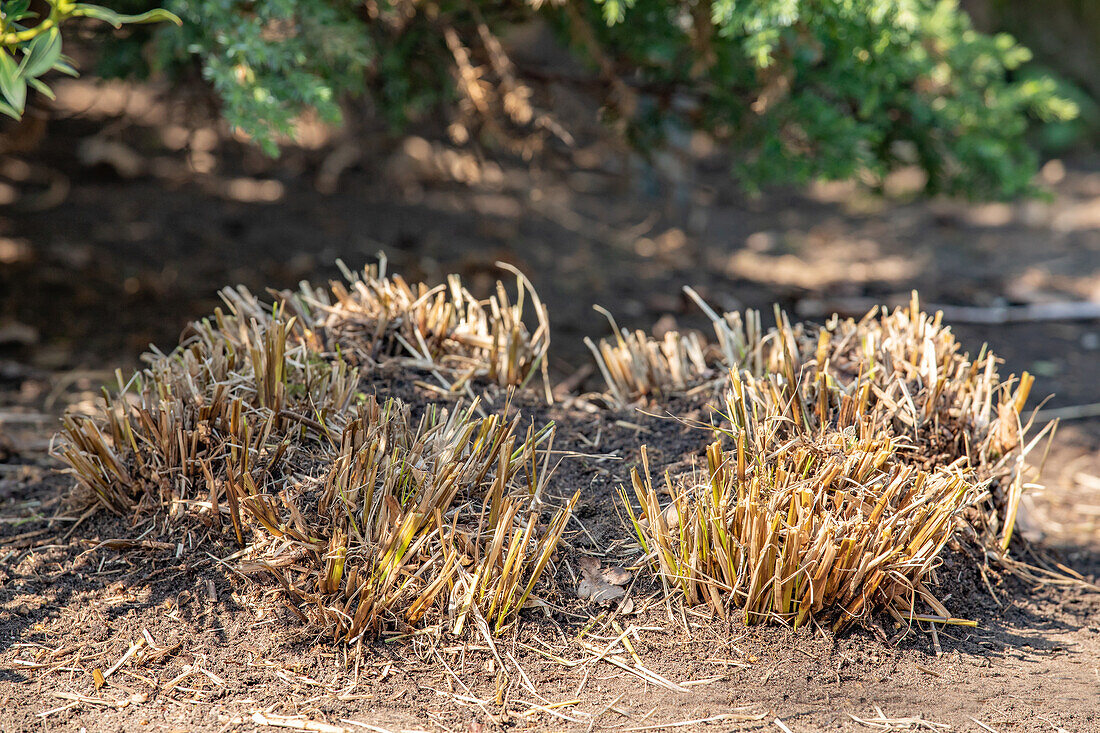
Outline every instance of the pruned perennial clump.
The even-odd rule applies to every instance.
[[[881,608],[901,620],[954,621],[929,589],[944,546],[954,538],[969,537],[991,554],[1008,549],[1024,484],[1025,458],[1045,432],[1025,443],[1021,415],[1033,381],[1028,374],[1001,382],[993,355],[985,349],[971,360],[938,315],[922,313],[915,296],[909,307],[889,312],[872,311],[859,320],[834,318],[822,326],[792,325],[777,308],[776,327],[765,333],[757,313],[712,315],[725,376],[690,386],[713,386],[714,442],[707,451],[706,467],[680,476],[665,475],[665,501],[654,488],[646,461],[632,476],[634,505],[625,490],[621,497],[649,564],[668,587],[679,589],[690,604],[705,603],[722,616],[740,608],[747,623],[777,621],[797,625],[826,617],[838,628]]]
[[[519,414],[506,403],[487,416],[477,400],[416,408],[397,399],[370,395],[367,371],[380,361],[401,353],[405,366],[436,374],[455,391],[466,390],[471,379],[514,386],[532,377],[543,359],[548,338],[544,309],[520,275],[520,298],[510,306],[503,287],[488,302],[476,301],[454,277],[446,290],[410,285],[368,267],[364,275],[334,286],[331,301],[312,288],[279,296],[274,306],[265,306],[243,289],[222,292],[229,309],[192,325],[180,346],[170,354],[150,353],[146,368],[104,395],[105,407],[97,418],[66,416],[57,452],[101,504],[116,513],[152,511],[178,516],[191,512],[232,529],[247,569],[269,572],[285,590],[298,614],[339,639],[350,640],[390,627],[433,621],[460,633],[474,618],[480,630],[498,632],[514,623],[554,553],[576,499],[553,511],[541,496],[548,474],[554,424],[522,427]],[[531,335],[521,320],[525,288],[539,313],[539,324]]]
[[[386,275],[385,260],[324,290],[303,284],[297,291],[274,292],[269,306],[242,288],[222,291],[228,309],[191,325],[178,349],[147,355],[148,366],[105,396],[97,417],[66,416],[57,453],[100,504],[117,513],[150,512],[197,516],[224,528],[241,546],[242,569],[273,575],[296,614],[339,641],[432,623],[457,635],[470,628],[487,638],[512,626],[554,562],[579,492],[556,508],[547,497],[555,425],[522,424],[511,394],[541,373],[545,389],[549,329],[546,308],[518,270],[514,297],[499,283],[493,296],[479,301],[453,276],[435,288]],[[724,617],[740,614],[744,621],[845,626],[883,609],[901,622],[957,622],[934,594],[935,572],[946,544],[965,538],[993,556],[1008,550],[1024,485],[1025,460],[1044,433],[1029,439],[1021,416],[1033,379],[999,379],[996,357],[985,349],[972,359],[937,315],[923,313],[917,300],[892,312],[873,310],[859,320],[834,317],[822,325],[792,324],[777,307],[774,328],[765,330],[758,312],[717,314],[691,289],[686,289],[714,323],[715,341],[671,331],[661,340],[617,328],[614,339],[589,344],[608,387],[604,402],[618,408],[687,394],[711,407],[713,439],[701,467],[653,482],[644,445],[628,491],[619,492],[646,564],[669,590]],[[382,362],[417,374],[416,384],[450,396],[447,403],[408,404],[394,396],[378,395],[370,382]]]

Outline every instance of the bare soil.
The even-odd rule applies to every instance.
[[[559,422],[558,447],[601,456],[564,461],[549,488],[559,497],[585,490],[545,612],[533,610],[496,659],[482,643],[394,636],[350,650],[306,635],[269,585],[245,578],[222,560],[237,550],[227,538],[187,522],[133,521],[85,511],[46,451],[61,409],[88,410],[115,366],[130,369],[148,342],[170,349],[185,323],[212,310],[221,286],[241,281],[255,291],[333,276],[337,256],[356,267],[384,248],[394,269],[414,280],[457,271],[481,293],[493,283],[495,259],[512,261],[528,273],[551,309],[554,376],[594,390],[581,338],[608,333],[592,302],[610,306],[624,325],[643,329],[704,326],[678,289],[690,283],[717,305],[812,309],[813,301],[855,296],[889,300],[917,286],[928,303],[988,305],[1100,298],[1100,164],[1086,159],[1045,169],[1056,193],[1050,202],[981,206],[908,200],[903,177],[885,199],[837,185],[748,199],[737,192],[718,163],[704,156],[670,179],[650,179],[608,149],[530,170],[515,163],[473,185],[433,172],[394,148],[362,154],[330,195],[315,190],[324,152],[296,151],[274,164],[222,141],[208,170],[194,141],[173,149],[170,131],[123,107],[106,121],[87,111],[52,124],[45,145],[0,162],[0,192],[14,202],[0,214],[0,731],[242,731],[313,725],[313,730],[782,730],[872,730],[874,719],[894,719],[893,729],[1100,732],[1100,593],[1078,584],[1032,584],[977,562],[967,547],[952,549],[939,572],[939,591],[954,614],[979,622],[976,628],[901,629],[885,619],[844,634],[728,624],[666,605],[641,573],[619,611],[580,601],[567,565],[585,553],[614,566],[632,561],[614,495],[645,443],[658,468],[685,465],[700,454],[708,436],[660,414],[702,415],[689,400],[622,415],[524,398],[518,407],[533,420]],[[1078,420],[1062,426],[1043,475],[1048,488],[1028,496],[1022,528],[1035,550],[1016,550],[1024,562],[1050,558],[1096,583],[1100,567],[1100,420]],[[1094,363],[1100,344],[1100,321],[957,326],[974,351],[985,342],[1005,358],[1004,374],[1028,369],[1040,376],[1034,394],[1056,394],[1048,407],[1100,402]],[[606,661],[568,665],[589,655],[577,637],[602,648],[620,634],[628,627],[640,664],[688,690],[673,693]],[[144,163],[135,175],[116,160],[92,161],[82,147],[89,138],[120,142]],[[422,402],[438,398],[383,370],[372,376],[372,389]],[[108,675],[97,690],[94,669]]]

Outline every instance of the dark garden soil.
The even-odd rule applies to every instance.
[[[597,146],[576,150],[571,160],[537,167],[441,164],[444,154],[414,144],[359,152],[330,194],[317,192],[317,177],[336,164],[322,151],[293,151],[277,163],[172,126],[125,98],[105,121],[94,104],[51,125],[44,143],[0,161],[0,306],[0,731],[169,731],[298,730],[821,730],[1100,731],[1100,593],[1081,584],[1029,583],[956,547],[944,559],[937,589],[951,612],[978,625],[905,630],[884,619],[842,634],[727,624],[668,605],[643,574],[636,575],[626,604],[608,608],[577,600],[569,565],[586,553],[611,566],[633,561],[615,494],[646,443],[656,468],[688,465],[700,456],[708,435],[661,414],[706,417],[691,401],[652,406],[651,413],[602,411],[569,399],[550,408],[524,396],[518,406],[530,419],[558,421],[557,448],[590,455],[563,460],[549,487],[554,496],[583,495],[545,610],[534,609],[494,656],[481,641],[393,636],[351,649],[304,635],[274,588],[222,561],[237,550],[227,537],[193,522],[119,518],[85,511],[46,451],[62,409],[88,411],[114,368],[132,369],[147,343],[170,349],[186,322],[213,310],[218,288],[239,281],[255,291],[333,277],[337,257],[356,268],[384,249],[393,271],[432,282],[455,270],[481,295],[498,275],[492,262],[506,259],[527,272],[551,310],[553,375],[575,394],[597,388],[581,338],[609,332],[591,304],[610,306],[623,326],[658,330],[705,325],[678,289],[688,283],[721,308],[781,306],[812,317],[821,303],[860,298],[893,301],[918,287],[927,303],[988,306],[1100,299],[1100,164],[1087,159],[1043,169],[1056,194],[1047,202],[974,206],[949,201],[909,202],[910,182],[900,175],[880,198],[840,185],[750,199],[736,192],[721,164],[706,157],[662,180],[634,172],[628,158]],[[1035,549],[1014,551],[1025,562],[1057,562],[1095,583],[1100,572],[1100,419],[1071,420],[1060,427],[1042,479],[1048,486],[1025,500],[1021,529]],[[1047,408],[1099,403],[1100,319],[984,325],[958,324],[956,332],[975,351],[985,342],[1004,358],[1003,375],[1029,370],[1039,377],[1033,395],[1055,394]],[[604,660],[570,666],[630,629],[637,663],[686,690],[667,690]],[[385,370],[371,374],[370,389],[422,403],[440,398]]]

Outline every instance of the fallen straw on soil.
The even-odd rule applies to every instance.
[[[165,510],[175,518],[190,510],[214,526],[227,517],[249,569],[266,571],[284,588],[294,611],[337,639],[352,640],[386,626],[444,622],[458,635],[474,613],[498,633],[515,621],[555,551],[577,497],[545,520],[541,491],[547,478],[554,425],[521,430],[519,414],[508,417],[508,400],[500,413],[479,418],[480,405],[426,406],[418,416],[396,397],[382,401],[360,391],[360,373],[349,362],[369,368],[388,354],[409,352],[416,366],[457,377],[458,389],[477,376],[507,385],[526,382],[544,362],[548,337],[545,310],[530,291],[541,322],[532,336],[521,321],[526,280],[517,274],[520,296],[511,306],[502,286],[486,303],[478,302],[452,277],[447,289],[412,286],[369,267],[364,276],[333,287],[334,302],[307,288],[266,307],[244,290],[223,291],[230,312],[193,324],[182,345],[170,354],[151,354],[148,368],[104,395],[106,409],[97,420],[67,416],[57,452],[101,504],[117,513]]]

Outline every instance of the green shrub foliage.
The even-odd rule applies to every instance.
[[[569,140],[569,128],[558,123],[542,91],[550,80],[571,85],[600,102],[603,119],[643,150],[653,150],[696,129],[708,132],[735,154],[737,176],[749,188],[775,183],[858,177],[875,183],[898,165],[917,164],[927,172],[927,192],[1002,199],[1030,192],[1037,156],[1028,143],[1029,126],[1072,118],[1077,111],[1052,77],[1018,72],[1031,54],[1008,36],[978,34],[955,0],[408,0],[166,0],[160,4],[184,20],[182,29],[166,26],[116,40],[103,62],[115,72],[130,72],[150,59],[165,69],[196,63],[221,99],[226,120],[270,152],[293,134],[295,118],[308,110],[337,122],[344,101],[365,97],[395,127],[427,117],[447,119],[454,131],[499,140],[515,132]],[[509,32],[535,22],[545,23],[577,62],[564,73],[513,62],[507,53]],[[120,10],[138,14],[156,6],[142,0],[116,0]],[[155,54],[135,52],[152,39]]]
[[[52,99],[54,94],[40,78],[52,70],[72,76],[77,74],[69,58],[62,54],[61,26],[69,21],[84,18],[105,22],[117,28],[127,24],[157,23],[163,21],[181,22],[174,15],[160,8],[155,8],[133,15],[120,14],[106,7],[69,0],[47,0],[37,3],[27,0],[3,0],[0,4],[0,113],[18,120],[24,112],[28,89],[32,89]]]

